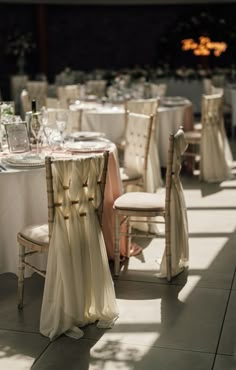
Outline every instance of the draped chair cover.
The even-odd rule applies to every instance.
[[[218,95],[203,96],[202,105],[203,103],[202,118],[201,152],[200,171],[200,179],[207,182],[219,182],[230,178],[231,174],[231,167],[232,157],[231,152],[226,140],[226,133],[225,133],[223,116],[222,112],[223,96],[218,94]]]
[[[171,243],[170,241],[171,249],[171,276],[175,276],[182,272],[185,267],[188,266],[189,254],[188,229],[188,224],[187,213],[183,189],[180,179],[181,161],[181,156],[185,151],[187,147],[182,131],[177,131],[179,132],[175,135],[174,142],[173,165],[172,167],[173,171],[172,175],[170,201],[170,235]],[[167,277],[166,257],[164,253],[160,267],[160,273],[159,277]]]
[[[40,321],[40,332],[52,340],[64,333],[75,338],[80,338],[84,334],[79,327],[98,321],[97,326],[103,328],[107,328],[112,326],[118,315],[114,289],[109,267],[103,236],[96,212],[101,201],[101,193],[98,184],[101,177],[103,165],[103,158],[100,154],[89,158],[79,158],[75,160],[55,161],[52,168],[53,172],[54,201],[56,205],[55,216],[49,250],[47,270]]]
[[[223,146],[224,144],[224,149],[225,157],[227,161],[229,166],[232,166],[233,161],[233,157],[231,149],[229,143],[228,138],[225,131],[224,120],[224,107],[225,101],[224,88],[222,87],[216,87],[213,85],[211,85],[211,95],[218,95],[222,98],[222,102],[220,102],[222,111],[220,111],[221,127],[220,125],[222,136],[224,141]]]

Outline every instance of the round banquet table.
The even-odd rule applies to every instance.
[[[90,102],[89,109],[86,108],[86,103],[81,104],[72,104],[69,108],[73,110],[80,109],[82,110],[81,126],[81,130],[86,131],[96,131],[105,133],[106,138],[114,142],[119,142],[120,138],[124,137],[125,125],[124,107],[120,106],[103,105],[99,105],[96,103],[92,110]],[[193,111],[191,102],[189,100],[185,100],[185,104],[173,106],[161,106],[158,108],[158,112],[155,124],[155,134],[157,147],[159,156],[159,160],[161,167],[166,167],[168,151],[169,134],[177,132],[180,126],[183,126],[186,131],[193,130]]]
[[[1,187],[0,198],[1,209],[0,228],[1,239],[0,250],[0,273],[13,273],[17,274],[19,249],[16,238],[18,232],[26,225],[35,224],[47,223],[47,196],[46,189],[45,168],[15,169],[9,167],[6,171],[0,172]],[[103,233],[107,250],[108,258],[113,259],[114,255],[114,228],[113,205],[115,199],[121,194],[122,188],[119,172],[117,153],[115,145],[109,142],[108,147],[110,152],[104,201],[103,222]],[[30,257],[37,265],[42,270],[46,270],[47,254],[37,254]],[[125,246],[123,243],[121,247],[121,252],[125,254]],[[26,268],[26,276],[30,275]]]

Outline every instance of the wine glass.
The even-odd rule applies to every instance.
[[[64,132],[66,128],[68,119],[68,114],[66,110],[57,110],[56,115],[56,124],[58,129],[60,133],[60,147],[63,148],[64,148]]]
[[[43,133],[46,139],[46,143],[49,147],[49,133],[47,127],[48,127],[49,119],[49,114],[48,110],[44,105],[41,109],[41,113],[42,129]]]

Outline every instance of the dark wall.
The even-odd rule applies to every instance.
[[[89,70],[95,68],[105,68],[114,69],[139,65],[157,66],[158,64],[169,63],[173,68],[187,64],[194,67],[199,63],[199,59],[187,56],[180,49],[180,42],[182,37],[188,37],[195,28],[196,35],[199,29],[206,30],[214,33],[219,30],[217,37],[230,37],[235,32],[234,28],[236,24],[236,4],[206,5],[187,5],[113,6],[40,5],[39,5],[0,4],[0,86],[8,95],[9,75],[17,73],[16,56],[6,55],[7,39],[17,30],[23,33],[31,32],[37,48],[27,57],[25,69],[28,74],[33,77],[40,72],[46,73],[50,81],[53,81],[54,75],[62,70],[67,66],[73,69]],[[235,52],[228,50],[223,57],[210,62],[216,65],[231,65],[235,59]],[[203,20],[206,24],[202,26],[202,15],[206,14],[212,18]],[[225,21],[225,25],[220,25],[221,18]],[[201,23],[196,26],[196,20]],[[224,32],[220,31],[223,26]]]

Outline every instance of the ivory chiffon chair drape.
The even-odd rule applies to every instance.
[[[207,182],[220,182],[230,178],[233,158],[224,126],[223,107],[223,93],[218,94],[206,95],[202,95],[201,130],[198,130],[186,132],[186,139],[189,144],[192,144],[200,147],[200,158],[200,180]],[[196,156],[196,153],[188,153],[188,155]]]
[[[40,332],[52,340],[64,333],[74,338],[79,338],[84,334],[80,328],[87,324],[97,322],[97,327],[107,328],[112,326],[118,315],[113,283],[109,268],[105,245],[97,212],[103,199],[99,185],[102,174],[104,162],[104,155],[95,155],[85,158],[79,158],[75,160],[55,161],[52,166],[55,210],[54,221],[49,249],[48,261],[40,322]]]
[[[223,94],[216,94],[214,95],[204,96],[202,101],[203,107],[202,127],[200,157],[201,155],[200,166],[200,179],[207,182],[216,182],[223,181],[231,177],[231,170],[233,158],[225,132],[223,114]]]

